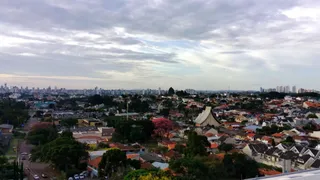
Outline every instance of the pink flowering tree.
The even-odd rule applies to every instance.
[[[171,120],[164,118],[157,118],[152,121],[154,125],[155,129],[154,128],[154,133],[158,136],[163,137],[167,137],[169,136],[169,132],[173,129],[173,124]]]

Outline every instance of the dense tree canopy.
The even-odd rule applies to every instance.
[[[221,151],[225,151],[226,153],[232,150],[233,149],[233,145],[231,144],[222,143],[222,144],[218,146],[218,149]]]
[[[197,179],[206,180],[210,180],[213,178],[209,176],[209,170],[207,166],[204,163],[197,159],[189,158],[183,158],[181,159],[175,160],[170,162],[169,164],[169,168],[175,172],[176,174],[180,174],[180,179],[189,180],[199,180]]]
[[[126,153],[118,149],[110,149],[103,154],[102,159],[99,165],[99,176],[102,177],[109,176],[107,177],[112,177],[112,174],[117,172],[118,170],[127,166],[127,162]]]
[[[203,156],[207,155],[207,150],[206,148],[211,145],[210,144],[205,136],[198,135],[196,132],[192,131],[188,133],[188,140],[186,145],[185,154],[185,155],[189,157],[193,157],[199,155],[199,156]]]
[[[42,162],[46,162],[51,163],[55,167],[66,172],[71,169],[77,169],[82,170],[86,168],[86,162],[88,155],[85,145],[69,137],[60,137],[44,145],[37,147],[36,148],[32,150],[32,161],[40,160]]]
[[[148,120],[136,120],[138,121],[131,120],[127,121],[125,120],[121,120],[113,124],[116,130],[116,131],[113,135],[113,141],[118,141],[122,142],[126,141],[131,142],[143,142],[149,139],[151,136],[153,132],[154,128],[154,126],[152,122]]]
[[[23,180],[24,178],[24,173],[23,164],[17,165],[19,164],[15,161],[11,163],[8,160],[5,156],[0,156],[0,179],[8,179]]]
[[[237,153],[232,153],[234,154],[227,154],[224,156],[223,163],[224,168],[227,173],[226,173],[229,178],[233,177],[234,178],[239,178],[243,179],[247,178],[251,178],[255,177],[259,175],[258,168],[258,164],[253,160],[247,158],[246,155]]]
[[[24,105],[26,104],[23,102],[19,102],[9,99],[11,100],[4,100],[0,101],[0,124],[11,124],[15,126],[15,127],[20,126],[26,122],[26,121],[29,117],[28,112],[28,107]]]
[[[275,133],[282,132],[284,130],[288,130],[293,129],[290,126],[286,125],[282,126],[284,127],[279,126],[272,124],[274,125],[269,126],[265,126],[261,128],[263,129],[257,129],[257,134],[266,135],[271,135]]]
[[[58,133],[56,129],[55,128],[51,126],[52,127],[44,128],[37,128],[31,129],[33,130],[29,132],[27,138],[28,142],[34,145],[43,145],[47,143],[52,141],[58,137]]]
[[[310,114],[306,117],[309,119],[314,119],[312,118],[318,119],[318,116],[315,114]]]
[[[138,170],[132,171],[127,174],[124,178],[124,180],[145,180],[149,179],[150,176],[156,179],[159,178],[158,180],[168,180],[172,179],[169,173],[166,172],[158,169],[154,169],[148,170],[144,169],[140,169]],[[150,180],[155,180],[151,178]]]
[[[170,87],[168,91],[168,95],[174,95],[175,93],[174,89],[171,87]]]
[[[155,134],[160,137],[168,137],[168,133],[173,129],[173,122],[171,120],[164,118],[159,118],[152,120],[153,123],[155,128],[154,131]]]
[[[61,126],[70,127],[76,126],[78,124],[78,120],[75,118],[70,118],[66,119],[62,119],[60,122],[60,124]]]

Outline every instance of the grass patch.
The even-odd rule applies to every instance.
[[[16,156],[16,153],[19,139],[17,138],[13,138],[10,143],[10,145],[7,151],[6,156]]]

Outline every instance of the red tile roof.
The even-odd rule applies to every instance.
[[[273,136],[271,137],[281,138],[285,135],[281,133],[276,133],[271,135]]]
[[[102,159],[102,155],[101,157],[98,157],[92,160],[90,160],[88,161],[88,165],[89,165],[98,169],[99,163],[100,163]]]
[[[138,154],[126,154],[127,159],[135,159],[139,158],[140,155]]]
[[[214,149],[218,148],[219,145],[216,143],[211,143],[210,148]]]
[[[316,103],[308,101],[305,101],[307,102],[303,102],[309,107],[319,108],[320,107],[320,103]]]
[[[151,169],[153,167],[151,163],[147,162],[143,162],[142,164],[141,162],[141,169]]]
[[[274,170],[270,170],[262,168],[259,168],[259,170],[260,174],[265,175],[274,175],[281,174],[281,172]]]

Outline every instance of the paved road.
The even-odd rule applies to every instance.
[[[31,163],[28,159],[28,155],[21,155],[21,153],[25,153],[30,154],[33,147],[33,145],[27,144],[27,142],[26,141],[22,141],[19,145],[19,154],[18,156],[19,160],[23,162],[26,174],[29,176],[29,179],[33,179],[33,175],[38,174],[36,175],[41,176],[42,173],[44,173],[50,177],[54,177],[58,175],[48,164],[32,162]],[[32,126],[33,125],[38,122],[39,122],[37,118],[30,118],[24,129],[27,132],[29,132]],[[25,160],[22,160],[22,157],[25,156]]]

